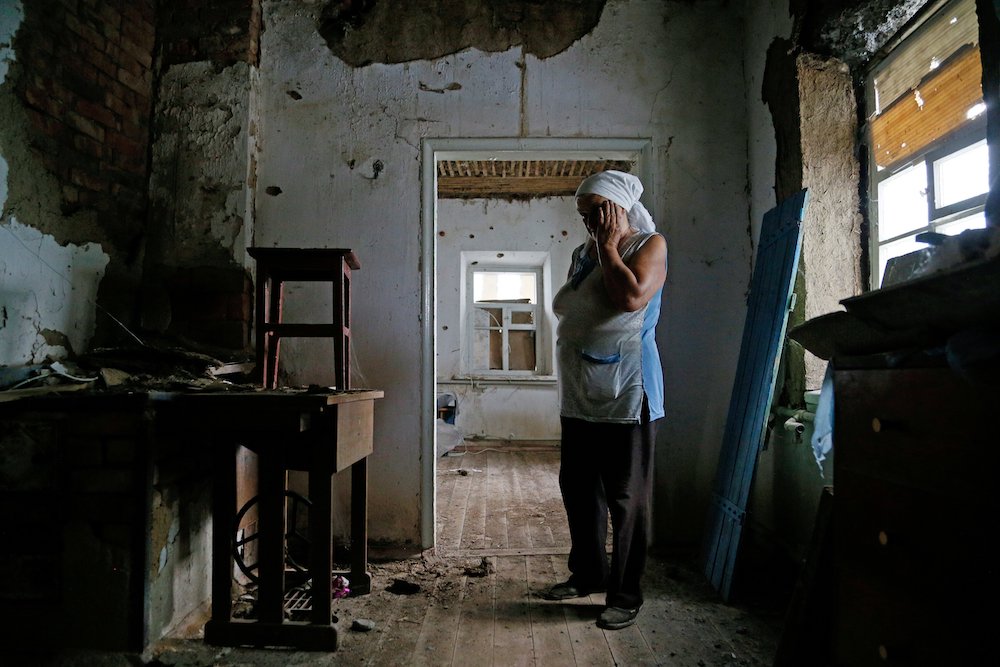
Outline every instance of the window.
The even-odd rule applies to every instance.
[[[492,374],[496,373],[533,375],[538,373],[539,348],[540,290],[542,283],[540,267],[476,267],[469,272],[471,280],[469,315],[469,368],[473,374]]]
[[[872,179],[870,216],[873,223],[871,255],[873,288],[881,284],[889,260],[927,246],[916,239],[923,231],[954,235],[968,229],[985,227],[984,205],[988,190],[988,158],[977,21],[974,0],[955,0],[944,5],[903,41],[871,72],[866,83],[868,102],[874,112],[868,124]]]

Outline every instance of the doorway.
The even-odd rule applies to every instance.
[[[649,184],[651,142],[647,139],[425,139],[422,148],[422,266],[432,268],[422,272],[422,507],[422,546],[458,555],[494,555],[504,553],[564,553],[569,543],[558,488],[558,406],[555,381],[554,320],[549,305],[566,272],[572,250],[586,238],[575,211],[573,192],[585,175],[606,168],[628,168]],[[651,202],[654,194],[649,187],[642,198]]]

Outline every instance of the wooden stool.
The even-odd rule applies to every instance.
[[[255,319],[257,367],[263,388],[275,388],[277,384],[280,341],[281,337],[326,337],[334,340],[335,388],[340,391],[350,390],[350,289],[351,269],[360,270],[360,263],[351,249],[324,249],[271,248],[253,247],[246,250],[257,261],[257,275]],[[331,282],[333,295],[332,322],[328,324],[298,324],[282,322],[283,287],[285,281]]]

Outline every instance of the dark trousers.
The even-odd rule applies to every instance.
[[[647,420],[639,424],[598,423],[561,417],[562,431],[559,482],[568,520],[572,545],[568,563],[572,582],[584,588],[597,588],[607,585],[607,606],[635,608],[642,604],[641,578],[645,567],[648,538],[649,511],[656,423]],[[609,511],[613,529],[611,562],[609,567],[606,554],[607,520]]]

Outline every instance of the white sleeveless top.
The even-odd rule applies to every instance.
[[[649,304],[634,312],[623,312],[612,304],[604,285],[601,267],[588,258],[581,247],[576,251],[570,278],[553,298],[553,309],[559,321],[557,329],[557,350],[561,411],[561,416],[599,422],[636,423],[641,421],[642,404],[645,394],[643,378],[643,330],[649,306],[654,303],[658,314],[659,299],[654,297]],[[627,262],[654,233],[637,233],[628,240],[621,253],[622,260]],[[658,391],[659,406],[650,405],[653,419],[662,416],[662,391]]]

